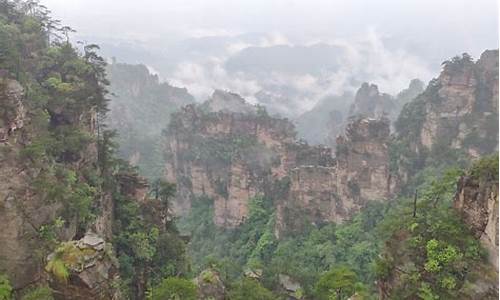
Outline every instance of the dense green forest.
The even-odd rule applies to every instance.
[[[106,240],[111,246],[102,251],[117,267],[118,274],[107,290],[116,291],[115,296],[101,299],[226,299],[233,300],[300,299],[380,299],[380,283],[393,279],[394,270],[405,269],[392,291],[389,299],[460,299],[470,294],[477,276],[493,280],[499,275],[487,262],[487,253],[453,206],[458,182],[463,176],[498,186],[498,154],[491,153],[473,161],[464,150],[452,148],[449,141],[442,140],[429,151],[416,151],[413,142],[417,138],[425,113],[421,100],[438,98],[438,88],[433,81],[424,93],[405,105],[395,125],[398,134],[392,136],[389,149],[391,172],[404,170],[409,177],[395,197],[381,201],[372,201],[345,223],[307,224],[301,232],[289,232],[278,238],[275,233],[275,198],[259,194],[251,198],[247,219],[238,227],[223,229],[214,224],[214,199],[203,196],[193,199],[191,210],[187,216],[180,218],[171,215],[170,206],[177,187],[162,178],[163,157],[158,153],[160,132],[167,126],[170,112],[194,100],[185,90],[159,83],[158,78],[150,75],[145,68],[116,64],[108,66],[99,53],[99,46],[91,44],[72,45],[68,36],[73,30],[51,18],[47,9],[33,1],[0,0],[0,89],[4,100],[10,83],[17,82],[23,89],[23,105],[26,117],[23,127],[9,134],[9,143],[0,144],[0,168],[23,171],[9,173],[1,178],[19,176],[15,199],[21,207],[30,201],[34,209],[21,208],[23,223],[29,223],[46,206],[52,212],[31,225],[32,229],[22,237],[31,250],[30,261],[42,275],[23,287],[16,286],[17,277],[8,273],[4,257],[0,262],[0,300],[19,299],[64,299],[63,287],[72,285],[83,258],[92,254],[73,243],[82,239],[110,214]],[[487,144],[490,149],[496,147],[498,113],[488,116],[487,136],[467,136],[466,145]],[[133,130],[120,126],[120,119],[107,120],[111,100],[132,111]],[[0,103],[0,129],[17,114],[18,104]],[[136,94],[124,78],[128,74],[144,78]],[[144,156],[134,168],[126,161],[136,152]],[[202,295],[202,285],[212,286],[215,292],[207,296]],[[256,143],[240,141],[235,147],[250,148]],[[468,58],[464,56],[448,63],[468,63]],[[110,94],[109,79],[123,83],[114,85]],[[148,102],[155,108],[141,110]],[[143,136],[141,127],[150,134]],[[0,188],[12,189],[7,183]],[[146,102],[130,104],[141,99]],[[149,183],[140,174],[148,176]]]
[[[378,299],[375,281],[386,276],[392,262],[383,257],[384,247],[391,247],[391,239],[401,231],[409,230],[408,248],[404,248],[415,260],[423,263],[414,270],[414,276],[409,279],[414,290],[400,291],[401,295],[396,297],[407,298],[425,294],[432,298],[423,299],[447,299],[456,295],[457,289],[463,285],[469,268],[484,265],[485,254],[478,242],[467,229],[452,207],[457,181],[466,171],[463,167],[448,165],[428,166],[417,173],[414,180],[406,187],[411,191],[418,190],[416,214],[413,218],[414,193],[402,194],[388,203],[373,202],[346,224],[329,224],[319,227],[311,227],[300,233],[277,240],[273,233],[273,211],[269,202],[273,200],[257,197],[252,201],[248,220],[239,228],[232,230],[223,230],[216,228],[212,221],[212,204],[210,199],[199,199],[191,214],[179,223],[180,229],[193,233],[189,247],[189,253],[193,263],[194,274],[206,268],[217,268],[227,282],[239,282],[247,270],[260,270],[262,286],[275,291],[279,286],[279,274],[286,274],[299,281],[303,287],[296,292],[313,299],[330,299],[333,293],[339,299],[347,299],[356,292],[363,299]],[[479,172],[498,180],[498,155],[482,159],[473,165],[471,172]],[[345,290],[340,293],[331,291],[338,282]],[[430,267],[435,276],[429,277],[422,276]],[[431,250],[435,242],[438,250]],[[449,264],[442,270],[440,264]],[[249,299],[258,299],[248,295]]]

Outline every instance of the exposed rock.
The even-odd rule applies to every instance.
[[[214,199],[214,221],[218,226],[235,227],[244,221],[248,212],[248,201],[259,193],[263,193],[266,185],[274,177],[284,176],[285,172],[281,166],[281,153],[286,153],[287,143],[294,142],[295,134],[293,125],[285,119],[272,118],[265,114],[244,114],[225,111],[207,112],[203,103],[202,107],[191,105],[182,108],[181,112],[174,114],[165,139],[166,168],[165,175],[168,180],[177,183],[177,195],[171,206],[177,215],[185,215],[189,210],[193,199],[204,195]]]
[[[488,154],[498,149],[498,50],[486,50],[476,63],[466,54],[443,63],[443,70],[438,78],[431,81],[425,92],[408,104],[399,118],[396,125],[400,139],[409,139],[408,143],[413,151],[420,156],[429,151],[442,151],[447,148],[460,150],[471,158],[477,158],[482,155]]]
[[[53,260],[61,260],[68,270],[69,274],[67,281],[61,278],[51,277],[49,283],[54,292],[55,299],[75,300],[100,299],[121,299],[121,295],[117,285],[119,279],[118,268],[118,264],[112,253],[111,245],[107,243],[100,237],[92,233],[87,233],[83,238],[77,241],[73,241],[67,242],[48,257],[48,267]]]
[[[341,190],[340,195],[350,195],[346,197],[362,203],[369,200],[380,200],[389,198],[394,186],[389,169],[389,156],[388,147],[390,131],[390,121],[385,118],[380,119],[366,118],[355,118],[347,126],[345,136],[340,136],[337,141],[337,159],[338,185]]]
[[[211,269],[208,269],[201,272],[199,276],[195,278],[195,283],[198,288],[198,295],[199,299],[226,300],[226,289],[224,284],[221,278],[219,273],[215,270]]]
[[[0,143],[6,143],[15,131],[23,127],[26,113],[22,101],[24,92],[22,86],[17,81],[5,78],[0,78],[0,102],[2,105],[0,108]]]
[[[472,231],[476,238],[480,240],[482,244],[488,252],[488,259],[493,266],[498,269],[499,237],[498,192],[499,187],[497,182],[480,180],[471,176],[464,176],[459,180],[457,193],[455,197],[454,206],[461,215],[464,221]]]
[[[287,300],[296,300],[303,299],[303,291],[301,286],[300,283],[291,277],[287,275],[283,274],[279,274],[278,276],[279,284],[284,293],[286,294]]]
[[[211,97],[205,104],[209,111],[216,112],[220,111],[225,112],[242,113],[247,114],[256,112],[256,107],[249,104],[239,95],[237,94],[220,90],[215,90]]]
[[[0,219],[2,223],[0,230],[0,240],[3,244],[0,248],[0,273],[8,274],[14,289],[19,289],[39,280],[44,276],[40,260],[33,251],[38,246],[39,228],[53,220],[60,205],[45,203],[29,189],[28,183],[31,177],[38,170],[27,170],[19,159],[19,153],[23,146],[25,135],[23,126],[26,121],[24,106],[23,89],[17,81],[6,79],[0,79],[0,99],[2,104],[0,118],[0,133],[3,140],[0,144]],[[71,238],[76,232],[76,225],[71,222],[67,222],[57,233],[61,238]]]
[[[350,121],[346,135],[338,139],[337,160],[333,157],[331,148],[320,146],[311,146],[295,139],[294,126],[285,119],[273,118],[264,113],[250,114],[229,111],[207,112],[206,108],[210,103],[199,106],[189,105],[174,115],[165,138],[166,168],[165,175],[168,180],[177,183],[177,197],[173,204],[176,215],[185,215],[191,207],[191,201],[203,195],[214,200],[214,224],[227,228],[236,227],[245,221],[248,214],[248,201],[259,194],[274,198],[277,211],[276,235],[287,228],[299,228],[305,223],[343,222],[369,201],[387,199],[393,187],[388,168],[388,155],[389,121],[385,119],[358,118]],[[239,104],[243,99],[237,98]]]
[[[244,272],[244,276],[248,278],[259,280],[261,279],[263,274],[263,270],[261,269],[246,269]]]
[[[350,108],[349,112],[349,116],[381,117],[387,115],[394,115],[396,112],[396,107],[394,99],[389,95],[384,93],[380,93],[376,84],[371,84],[364,82],[358,90],[355,97],[354,101]]]
[[[357,212],[369,201],[389,199],[396,187],[391,177],[389,166],[388,146],[390,129],[388,119],[355,118],[348,124],[345,136],[340,136],[337,140],[337,155],[335,160],[318,161],[315,165],[298,165],[288,172],[290,183],[288,192],[277,202],[276,223],[275,235],[280,236],[282,231],[293,230],[301,230],[308,222],[317,225],[330,222],[340,223],[348,219]]]

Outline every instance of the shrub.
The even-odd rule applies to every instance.
[[[159,285],[153,288],[152,293],[152,300],[197,300],[197,289],[196,285],[192,282],[186,279],[175,277],[168,277],[163,280]]]

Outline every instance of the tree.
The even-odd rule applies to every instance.
[[[338,300],[346,299],[352,295],[355,291],[355,284],[357,280],[355,273],[345,266],[334,267],[334,268],[323,275],[319,280],[316,286],[316,296],[321,300],[339,299]]]
[[[169,204],[168,202],[171,197],[175,195],[176,189],[176,185],[162,180],[161,179],[157,179],[157,180],[153,182],[152,189],[152,191],[156,200],[160,200],[164,209],[168,209]]]
[[[264,287],[257,281],[253,279],[248,278],[244,278],[230,291],[229,296],[229,300],[273,300],[278,298],[272,294],[273,293]]]
[[[159,285],[153,288],[152,293],[152,300],[197,300],[197,289],[196,285],[192,282],[186,279],[175,277],[168,277],[163,280]]]
[[[12,287],[6,275],[0,275],[0,300],[7,300],[11,299]]]

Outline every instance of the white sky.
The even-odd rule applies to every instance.
[[[76,29],[81,35],[90,36],[147,39],[167,39],[191,36],[228,34],[246,32],[279,32],[295,40],[305,42],[314,39],[329,39],[365,33],[367,27],[374,27],[382,34],[419,40],[428,39],[432,44],[449,40],[463,49],[477,45],[491,48],[498,44],[498,35],[497,20],[498,8],[496,0],[296,0],[102,0],[42,0],[41,2],[50,8],[56,17]]]
[[[174,71],[163,69],[158,61],[140,61],[160,70],[162,76],[179,86],[185,86],[200,99],[206,98],[213,88],[226,88],[250,97],[268,81],[299,80],[301,87],[314,96],[309,103],[314,104],[320,96],[325,86],[316,87],[315,81],[319,82],[325,79],[318,77],[308,89],[301,84],[311,82],[309,73],[295,79],[280,75],[255,81],[244,78],[236,78],[225,70],[224,61],[234,52],[253,45],[235,42],[223,56],[211,57],[210,44],[196,43],[201,55],[195,60],[189,56],[174,56],[175,46],[184,39],[212,36],[232,36],[249,33],[270,34],[273,38],[272,44],[300,45],[321,42],[343,41],[353,48],[353,60],[346,62],[344,68],[334,74],[329,74],[333,87],[355,71],[369,73],[368,79],[378,84],[382,91],[395,92],[405,87],[411,78],[419,78],[426,81],[439,73],[439,62],[466,51],[476,58],[486,49],[498,48],[498,4],[496,0],[162,0],[39,0],[52,11],[54,17],[78,31],[76,38],[91,42],[130,41],[144,49],[156,49],[165,52],[168,58],[178,60]],[[370,52],[372,57],[362,54],[358,40],[368,40],[372,42]],[[340,93],[345,86],[340,86],[335,92]]]

